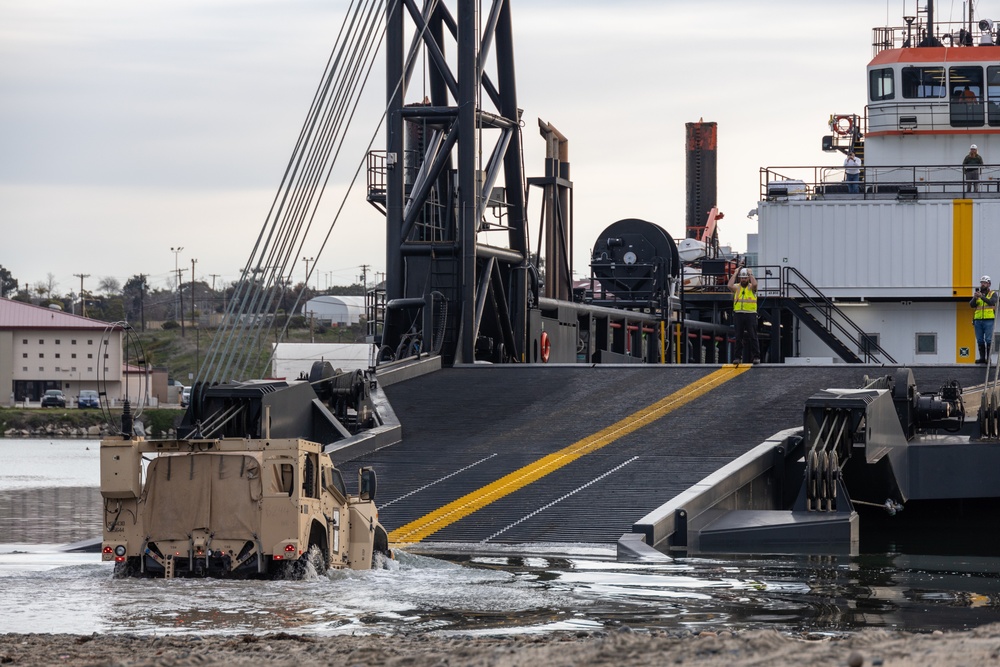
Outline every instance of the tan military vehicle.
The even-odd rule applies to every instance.
[[[379,523],[373,497],[376,484],[372,469],[359,471],[359,494],[348,494],[341,474],[318,444],[300,439],[272,440],[244,440],[238,439],[157,441],[112,439],[101,442],[101,490],[104,501],[103,560],[115,560],[119,574],[160,577],[201,576],[244,577],[301,575],[308,560],[320,573],[329,568],[368,569],[389,550],[385,531]]]
[[[391,558],[386,532],[379,522],[375,504],[376,478],[372,468],[358,470],[358,494],[349,494],[340,471],[314,439],[337,430],[350,437],[347,421],[355,431],[363,429],[358,416],[371,413],[364,405],[365,388],[354,383],[352,407],[336,410],[336,378],[325,373],[312,382],[260,382],[195,389],[180,439],[150,440],[134,435],[104,440],[101,444],[101,491],[104,507],[103,560],[116,562],[116,574],[158,577],[281,577],[302,575],[310,562],[319,573],[331,568],[369,569],[382,558]]]

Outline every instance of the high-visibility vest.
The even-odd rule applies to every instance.
[[[740,286],[739,290],[734,295],[734,304],[733,308],[735,312],[757,312],[757,297],[752,288]]]
[[[986,301],[981,297],[977,299],[974,315],[974,320],[995,319],[995,311],[993,307],[988,306],[988,300],[991,299],[994,293],[992,290],[986,293]]]

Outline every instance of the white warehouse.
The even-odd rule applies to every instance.
[[[337,296],[325,295],[312,298],[304,305],[301,314],[307,318],[311,316],[318,322],[330,323],[336,325],[345,325],[358,324],[365,311],[365,296]]]

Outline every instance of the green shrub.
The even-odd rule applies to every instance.
[[[170,429],[176,428],[180,421],[184,413],[176,410],[170,410],[160,409],[158,410],[150,410],[144,411],[143,416],[146,427],[146,432],[148,437],[159,438],[167,436]]]

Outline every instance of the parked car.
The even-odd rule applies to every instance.
[[[66,408],[66,400],[65,396],[61,390],[54,389],[52,390],[47,390],[41,400],[41,407],[57,407]]]
[[[191,387],[185,387],[181,393],[180,403],[181,407],[187,407],[190,400],[190,395]]]
[[[78,398],[77,405],[78,408],[99,408],[100,404],[98,392],[94,390],[81,390]]]

